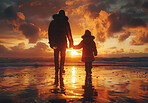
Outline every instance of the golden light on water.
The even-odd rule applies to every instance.
[[[80,55],[77,53],[77,50],[74,50],[72,47],[71,54],[72,56],[76,55]]]
[[[75,67],[73,67],[72,70],[72,83],[76,83],[75,71]]]

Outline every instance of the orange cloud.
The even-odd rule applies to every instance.
[[[25,17],[23,13],[21,12],[17,12],[17,15],[20,19],[25,20]]]
[[[119,42],[123,42],[125,40],[129,37],[131,33],[130,32],[126,32],[124,33],[120,35],[119,34],[118,40]]]
[[[42,4],[42,2],[40,1],[34,1],[36,2],[32,2],[31,1],[30,6],[41,6]]]
[[[135,34],[136,34],[135,37],[131,38],[130,44],[133,45],[139,45],[148,44],[148,26],[147,28],[143,28],[141,27],[139,28],[138,28],[134,31],[136,31]]]
[[[148,52],[148,48],[145,48],[144,51],[147,52]]]
[[[112,54],[123,54],[124,53],[124,49],[122,47],[121,49],[113,51]]]

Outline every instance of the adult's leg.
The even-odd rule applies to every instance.
[[[61,52],[60,53],[61,57],[60,64],[60,70],[62,74],[64,71],[63,72],[65,60],[66,48],[62,48]]]
[[[89,66],[88,62],[85,62],[85,69],[86,73],[88,70],[88,66]]]
[[[92,68],[92,62],[89,62],[90,68]]]
[[[58,49],[54,49],[54,58],[55,70],[55,74],[58,74],[59,64],[59,50]]]

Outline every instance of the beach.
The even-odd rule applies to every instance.
[[[0,68],[0,102],[11,103],[52,103],[56,102],[79,103],[131,103],[148,103],[148,67],[142,67],[120,66],[93,66],[92,73],[86,74],[85,70],[84,65],[77,66],[73,65],[69,65],[65,66],[65,73],[62,74],[62,80],[60,74],[57,76],[55,76],[54,65],[48,66],[10,66],[4,67],[4,66]]]

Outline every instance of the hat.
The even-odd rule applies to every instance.
[[[64,10],[60,10],[59,13],[59,15],[61,15],[65,16],[65,11]]]
[[[94,39],[95,37],[90,34],[92,33],[88,30],[86,30],[84,36],[83,34],[82,38],[91,37]]]

